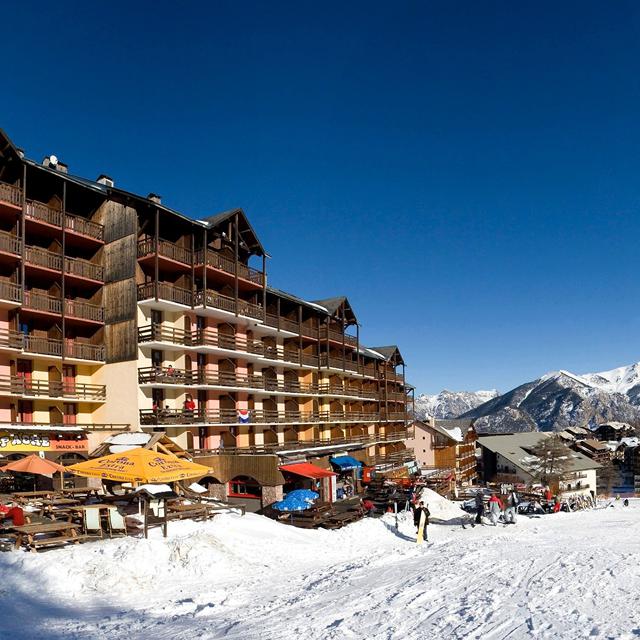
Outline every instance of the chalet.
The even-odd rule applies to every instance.
[[[601,464],[604,464],[610,461],[612,457],[612,453],[607,444],[594,439],[584,439],[575,442],[572,448]]]
[[[593,434],[601,441],[619,441],[625,437],[630,437],[635,435],[635,429],[627,423],[613,421],[597,425],[593,430]]]
[[[482,454],[482,479],[486,482],[502,482],[531,484],[535,482],[533,470],[536,460],[530,451],[544,439],[553,435],[545,432],[527,432],[523,433],[488,436],[481,436],[477,442]],[[579,452],[572,452],[568,468],[559,484],[558,491],[567,494],[588,494],[591,489],[595,491],[597,484],[597,471],[602,465]]]
[[[476,450],[476,434],[471,420],[436,420],[431,417],[423,421],[413,421],[413,437],[408,440],[407,447],[412,448],[419,467],[424,470],[438,470],[449,469],[454,473],[456,485],[465,486],[473,483],[477,479]]]

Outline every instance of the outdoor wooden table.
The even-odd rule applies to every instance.
[[[78,499],[88,499],[91,497],[98,497],[99,492],[99,488],[90,488],[86,487],[84,488],[62,489],[59,493],[65,497],[74,497]]]
[[[55,491],[33,491],[29,492],[22,492],[12,493],[11,496],[15,501],[22,503],[26,502],[30,500],[39,500],[52,499],[55,495]]]
[[[17,534],[15,545],[15,549],[20,549],[25,542],[28,549],[33,552],[37,552],[37,547],[42,546],[59,546],[68,542],[80,543],[80,539],[77,533],[77,524],[66,522],[52,522],[50,523],[32,524],[12,527],[12,531]],[[36,535],[57,534],[45,539],[36,539]]]

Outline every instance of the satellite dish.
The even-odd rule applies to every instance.
[[[51,165],[56,166],[58,163],[58,159],[55,155],[51,155],[49,159]]]

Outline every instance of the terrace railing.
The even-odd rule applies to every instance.
[[[0,231],[0,251],[4,252],[18,255],[21,253],[22,243],[20,238],[14,234],[3,231]]]
[[[101,265],[90,262],[90,261],[77,258],[72,258],[64,256],[64,267],[66,272],[73,275],[102,282],[104,281],[104,267]]]
[[[94,401],[104,401],[106,397],[106,386],[100,385],[88,384],[64,381],[55,381],[41,380],[14,375],[12,376],[0,376],[0,393],[13,395],[28,396],[56,397]]]
[[[22,202],[22,190],[18,187],[8,184],[9,183],[0,182],[0,201],[6,202],[13,205],[17,206],[21,206]]]
[[[208,248],[206,251],[206,266],[211,267],[235,276],[236,263],[234,260],[227,257],[212,249]],[[261,286],[264,285],[264,273],[239,261],[237,264],[238,273],[238,277]],[[205,250],[201,249],[195,252],[195,264],[200,265],[205,264]]]
[[[76,298],[75,299],[67,298],[65,301],[65,314],[68,316],[103,323],[104,321],[104,309],[102,306],[94,304],[82,299]]]

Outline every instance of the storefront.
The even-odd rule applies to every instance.
[[[320,494],[320,500],[326,502],[334,502],[336,499],[336,473],[328,471],[308,462],[300,462],[280,466],[279,468],[285,478],[284,495],[295,489],[309,489]]]
[[[362,477],[362,471],[363,463],[353,457],[345,455],[331,458],[330,463],[337,473],[336,484],[336,495],[338,500],[352,497],[359,491],[358,482]]]
[[[16,425],[0,428],[0,465],[19,459],[32,454],[36,454],[64,465],[71,464],[86,459],[88,452],[88,441],[85,431],[78,427],[58,427],[54,430],[44,426],[40,427]],[[0,493],[33,489],[34,479],[28,474],[0,474]],[[34,480],[41,484],[51,484],[52,480],[44,476]]]

